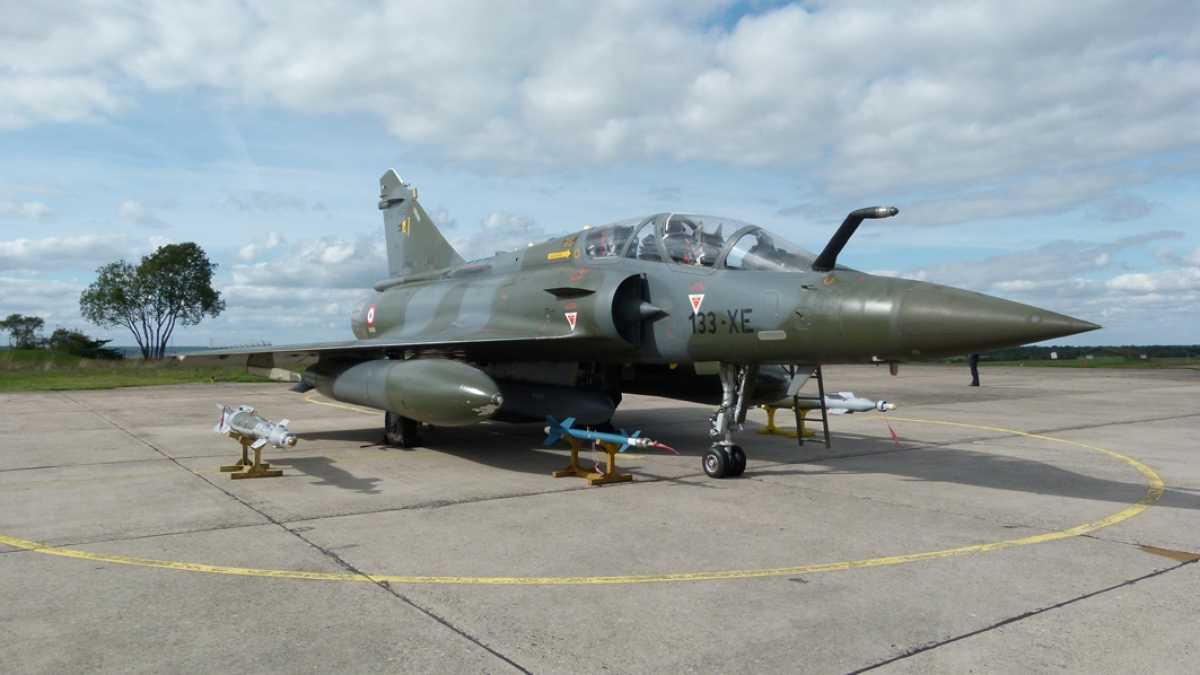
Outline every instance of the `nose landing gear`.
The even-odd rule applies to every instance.
[[[732,431],[741,429],[758,374],[758,365],[743,366],[721,363],[719,373],[723,392],[722,403],[710,418],[710,436],[716,439],[712,447],[703,457],[703,467],[706,474],[713,478],[735,477],[742,475],[746,467],[746,455],[742,448],[732,442]]]

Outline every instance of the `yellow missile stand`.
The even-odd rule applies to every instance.
[[[245,437],[231,430],[226,434],[240,443],[242,448],[241,459],[234,464],[220,467],[220,471],[231,473],[230,478],[236,479],[278,477],[283,475],[283,470],[269,470],[270,464],[261,461],[262,446],[254,449],[254,458],[252,463],[249,459],[248,454],[256,439]]]
[[[781,408],[764,405],[760,407],[766,411],[768,417],[767,426],[759,430],[757,434],[764,435],[770,434],[781,435],[790,438],[797,438],[799,434],[803,434],[803,437],[811,437],[816,435],[816,433],[805,428],[805,416],[811,409],[802,409],[797,411],[798,431],[789,431],[784,429],[780,429],[775,426],[774,420],[775,412]]]
[[[579,466],[579,451],[585,442],[565,434],[560,437],[571,447],[571,463],[565,470],[552,472],[554,478],[575,476],[587,479],[590,486],[633,481],[632,474],[619,474],[616,467],[615,458],[621,446],[603,441],[597,441],[597,445],[605,450],[607,457],[607,469],[602,473],[598,473],[584,469]]]

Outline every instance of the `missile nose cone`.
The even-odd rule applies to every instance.
[[[1017,346],[1094,330],[1101,327],[1092,323],[1032,306],[967,291],[929,284],[922,284],[905,291],[897,317],[897,331],[913,354],[926,358],[974,353]]]

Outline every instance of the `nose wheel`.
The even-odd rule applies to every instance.
[[[746,467],[746,455],[742,448],[732,443],[732,432],[742,428],[758,372],[758,365],[740,365],[721,363],[719,373],[723,392],[721,404],[710,418],[710,435],[714,440],[713,447],[703,456],[703,467],[706,474],[713,478],[735,477],[742,475]]]
[[[744,473],[746,466],[746,456],[742,448],[736,445],[729,446],[715,445],[703,456],[702,464],[706,475],[712,478],[738,477]]]

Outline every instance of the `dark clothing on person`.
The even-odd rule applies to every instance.
[[[972,380],[969,386],[980,386],[979,379],[978,368],[979,354],[970,354],[968,358]]]

